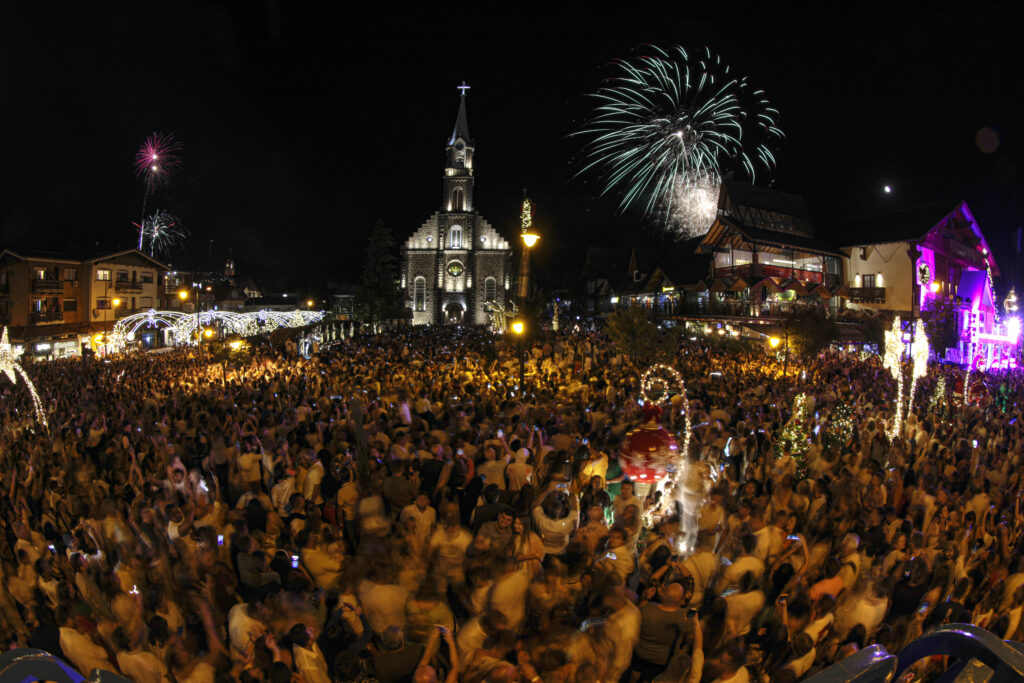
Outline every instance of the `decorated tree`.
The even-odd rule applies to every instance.
[[[806,455],[810,449],[808,422],[809,405],[807,395],[801,392],[795,397],[789,421],[785,425],[775,443],[774,457],[778,459],[788,454],[793,457],[796,464],[796,470],[797,478],[801,480],[807,477],[808,470]]]
[[[833,411],[826,434],[825,442],[827,446],[841,448],[847,444],[853,435],[854,427],[852,417],[852,406],[848,403],[842,403]]]

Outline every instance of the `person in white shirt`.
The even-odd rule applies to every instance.
[[[755,581],[760,581],[764,574],[765,570],[764,562],[752,554],[756,550],[758,539],[754,534],[747,534],[742,538],[743,554],[739,556],[729,565],[725,567],[717,584],[717,589],[719,593],[731,588],[737,588],[743,575],[749,572],[754,576]]]
[[[746,635],[750,630],[752,622],[764,606],[766,599],[764,593],[757,589],[752,574],[748,573],[741,578],[738,592],[725,596],[726,606],[725,631],[727,638]]]
[[[697,540],[695,552],[683,561],[681,567],[685,574],[693,579],[693,592],[689,605],[693,607],[699,607],[703,602],[705,593],[720,568],[719,558],[713,553],[714,535],[709,531],[698,531]]]
[[[106,650],[100,645],[95,643],[87,636],[79,632],[75,627],[75,617],[71,611],[62,606],[56,612],[57,623],[61,625],[59,629],[59,639],[61,650],[78,671],[87,673],[96,668],[112,672],[115,668],[109,661]]]
[[[416,535],[425,541],[431,537],[436,521],[436,510],[429,505],[430,499],[428,494],[420,491],[415,498],[415,502],[404,507],[400,515],[400,520],[403,525],[409,520],[413,521]]]
[[[235,661],[240,661],[246,657],[249,646],[265,633],[268,614],[266,607],[261,602],[250,602],[235,604],[228,613],[228,632],[231,648],[231,658]]]
[[[600,558],[600,564],[606,567],[615,577],[619,583],[623,584],[636,567],[633,555],[628,545],[629,534],[620,527],[613,527],[608,536],[608,549],[606,554]]]
[[[489,595],[488,608],[503,615],[508,629],[515,631],[519,628],[526,616],[526,601],[530,578],[528,574],[517,571],[516,563],[513,558],[509,557],[503,560],[502,569],[503,573],[495,581]]]
[[[405,627],[406,615],[405,607],[408,597],[408,592],[400,586],[392,582],[387,570],[379,565],[372,565],[369,576],[358,585],[357,592],[360,603],[374,633],[380,636],[389,626]]]
[[[331,683],[326,660],[323,654],[315,640],[312,628],[308,624],[297,623],[288,631],[288,636],[293,645],[292,650],[295,667],[307,683]]]
[[[112,634],[111,639],[114,646],[118,651],[116,658],[118,668],[121,673],[137,683],[160,683],[166,680],[168,670],[164,662],[152,653],[142,647],[132,648],[128,635],[120,626]]]
[[[618,681],[629,666],[634,648],[639,640],[641,625],[641,611],[627,596],[626,588],[619,586],[604,599],[605,606],[612,611],[607,620],[605,627],[608,638],[614,645],[614,651],[606,671],[606,680]]]
[[[712,683],[750,683],[750,674],[744,665],[745,661],[745,653],[741,645],[732,645],[724,650],[714,662],[719,675]]]
[[[568,545],[571,534],[575,529],[579,521],[578,499],[570,486],[567,506],[561,491],[557,487],[562,485],[552,482],[553,488],[549,489],[546,493],[538,497],[533,512],[535,527],[543,542],[545,554],[556,555],[563,553]]]

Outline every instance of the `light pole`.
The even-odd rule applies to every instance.
[[[510,327],[517,338],[519,361],[519,390],[521,395],[525,392],[524,369],[524,355],[523,336],[525,329],[524,323],[520,320],[515,320]]]
[[[539,235],[530,232],[526,232],[521,235],[524,245],[522,252],[519,276],[518,298],[520,302],[520,309],[528,294],[529,276],[530,265],[529,258],[529,251],[536,243],[539,239]]]

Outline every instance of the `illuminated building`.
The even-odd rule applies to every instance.
[[[510,292],[511,249],[509,244],[475,209],[473,198],[474,180],[474,145],[469,134],[466,110],[466,87],[462,85],[459,110],[453,132],[446,145],[446,164],[443,177],[442,209],[431,216],[402,246],[401,287],[405,306],[412,310],[412,325],[445,323],[482,325],[489,321],[484,304],[489,301],[504,307]]]

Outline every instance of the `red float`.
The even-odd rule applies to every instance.
[[[675,469],[680,455],[677,441],[671,433],[659,424],[662,412],[660,406],[648,405],[643,408],[644,424],[626,434],[620,457],[623,474],[638,484],[654,484],[668,477]]]

